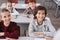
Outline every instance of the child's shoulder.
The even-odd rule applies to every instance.
[[[16,22],[12,22],[11,20],[10,24],[14,25],[18,25],[17,24]]]
[[[45,21],[51,21],[49,17],[45,17]]]
[[[19,27],[16,22],[12,22],[11,20],[10,25],[15,27]]]

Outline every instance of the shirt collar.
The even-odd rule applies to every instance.
[[[37,20],[36,18],[35,20],[35,24],[38,25]],[[44,20],[43,23],[42,25],[44,25]]]

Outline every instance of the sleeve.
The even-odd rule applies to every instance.
[[[15,10],[17,9],[13,8],[14,14],[15,15],[19,15],[19,12]]]
[[[44,34],[46,34],[48,36],[53,36],[56,30],[55,29],[50,20],[46,22],[48,23],[47,24],[48,28],[47,29],[49,28],[49,31],[48,32],[44,32]]]
[[[20,35],[20,27],[16,25],[14,25],[16,26],[12,28],[14,29],[10,29],[13,31],[9,32],[5,32],[4,36],[5,34],[5,37],[10,38],[18,39],[18,38]]]
[[[29,30],[29,36],[34,36],[33,31],[34,33],[33,22],[32,20],[29,25],[28,32]]]
[[[30,16],[28,14],[29,12],[30,11],[29,8],[27,9],[23,12],[23,16],[28,17]]]
[[[29,12],[29,8],[27,9],[22,13],[28,14],[27,13]]]
[[[49,17],[45,17],[45,19],[47,19],[50,23],[51,21]]]
[[[3,32],[2,28],[2,24],[1,26],[2,22],[0,22],[0,32]]]

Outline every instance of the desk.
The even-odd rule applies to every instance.
[[[44,38],[39,38],[27,37],[20,37],[19,40],[37,40],[35,39],[40,40],[47,40]]]
[[[26,35],[26,30],[28,30],[29,24],[33,19],[28,18],[23,16],[21,15],[22,14],[18,15],[16,19],[14,19],[10,20],[19,24],[21,29],[20,28],[21,33],[20,31],[21,36],[25,36]],[[50,21],[50,20],[47,16],[46,19]],[[25,32],[25,35],[24,34]],[[27,35],[28,35],[28,34],[27,33]]]
[[[47,40],[44,38],[39,38],[27,37],[19,37],[19,39],[17,40],[37,40],[35,39],[40,40]],[[9,40],[7,39],[0,39],[1,40]]]
[[[19,9],[25,9],[29,8],[28,4],[21,4],[19,3],[15,5],[14,8]],[[38,6],[42,4],[36,3],[36,6]]]
[[[19,9],[27,9],[28,8],[28,4],[23,4],[17,3],[19,4],[15,4],[14,8]]]
[[[28,4],[24,4],[23,2],[23,4],[17,3],[18,4],[12,3],[13,7],[19,9],[27,9],[29,7]],[[6,3],[3,3],[0,8],[5,8],[6,7]],[[36,6],[42,5],[40,3],[36,3]]]
[[[8,40],[6,39],[0,39],[1,40]]]
[[[55,17],[58,17],[59,16],[58,12],[60,4],[60,0],[53,0],[57,5],[56,14],[55,12]]]
[[[11,19],[11,21],[18,23],[29,23],[33,20],[32,19],[22,16],[23,15],[18,15],[15,19]]]
[[[32,19],[25,17],[21,15],[18,15],[17,18],[13,19],[11,19],[11,21],[16,22],[20,27],[20,34],[21,36],[25,36],[26,34],[26,32],[27,28],[28,30],[29,24],[32,20]]]

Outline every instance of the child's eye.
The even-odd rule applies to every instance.
[[[10,17],[10,15],[7,16]]]
[[[3,17],[6,18],[6,16]]]
[[[42,13],[37,13],[40,15]]]

